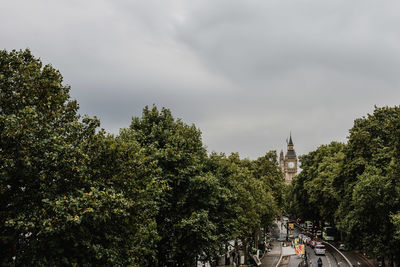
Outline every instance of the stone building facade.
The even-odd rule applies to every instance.
[[[285,178],[285,182],[286,184],[290,184],[294,177],[297,173],[298,166],[298,162],[291,135],[290,133],[290,138],[288,142],[287,143],[287,151],[285,156],[283,150],[281,150],[279,160],[281,169],[284,174]]]

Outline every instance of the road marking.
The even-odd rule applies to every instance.
[[[329,257],[326,256],[327,262],[328,260],[329,266],[331,266],[332,267]]]
[[[331,243],[325,242],[323,240],[323,243],[327,244],[333,248],[345,259],[349,266],[352,266],[352,264],[348,259],[348,258],[344,256],[344,254],[340,252],[337,248],[330,244]]]
[[[282,253],[282,245],[280,245],[281,250],[281,254],[278,262],[276,265],[276,267],[278,267],[281,261],[283,256]]]

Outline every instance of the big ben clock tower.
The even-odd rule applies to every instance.
[[[290,184],[294,177],[297,173],[297,157],[295,151],[291,135],[290,133],[290,138],[288,143],[287,144],[287,152],[285,156],[282,150],[280,153],[280,166],[285,176],[285,182],[286,184]]]

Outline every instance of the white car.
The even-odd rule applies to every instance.
[[[314,253],[317,255],[325,255],[326,250],[325,245],[321,244],[316,244],[318,245],[315,245],[314,249]]]
[[[345,244],[341,243],[339,246],[339,250],[344,251],[348,251],[349,250],[347,246]]]

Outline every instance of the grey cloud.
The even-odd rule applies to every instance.
[[[0,11],[0,48],[15,49],[30,48],[34,54],[61,71],[67,84],[71,85],[71,94],[80,104],[82,114],[97,115],[107,131],[118,134],[118,129],[129,125],[132,116],[140,116],[143,106],[153,104],[170,108],[174,115],[190,124],[194,123],[202,130],[204,142],[208,150],[228,153],[238,151],[243,156],[255,158],[272,149],[279,150],[284,148],[287,135],[291,130],[298,154],[306,153],[320,145],[335,140],[344,142],[354,119],[373,111],[373,105],[396,105],[400,96],[399,79],[400,49],[398,45],[400,37],[398,28],[400,3],[392,1],[300,0],[244,1],[218,0],[132,1],[128,0],[52,1],[5,0]]]
[[[255,81],[264,82],[275,76],[283,78],[292,71],[297,69],[318,68],[323,68],[329,71],[349,72],[353,75],[371,75],[387,79],[387,74],[396,75],[399,63],[399,49],[397,45],[399,38],[395,33],[397,23],[385,18],[386,12],[396,7],[372,4],[372,1],[354,1],[350,3],[345,1],[326,1],[319,3],[315,1],[286,1],[248,2],[240,1],[241,5],[233,4],[229,1],[221,1],[226,4],[217,9],[211,4],[203,5],[203,9],[196,9],[182,27],[179,37],[212,68],[219,71],[233,79],[247,83]],[[382,36],[382,30],[388,34]],[[249,6],[253,7],[250,13]]]

